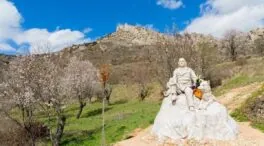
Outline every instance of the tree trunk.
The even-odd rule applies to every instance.
[[[79,119],[83,110],[83,109],[86,105],[86,103],[81,101],[79,103],[79,110],[76,116],[77,119]]]
[[[59,107],[56,107],[57,118],[57,122],[56,131],[53,143],[54,146],[59,146],[61,138],[62,138],[63,133],[66,121],[66,118],[64,114],[63,116],[61,109],[59,105],[56,105]]]
[[[88,103],[91,104],[92,102],[92,97],[88,97]]]
[[[62,115],[60,116],[58,116],[57,119],[57,128],[55,137],[54,142],[54,146],[59,146],[61,138],[63,134],[65,124],[66,120],[66,117]]]
[[[112,87],[109,85],[108,84],[107,88],[104,89],[105,98],[106,100],[106,104],[109,105],[110,103],[110,99],[112,91]]]
[[[35,146],[35,141],[36,139],[34,134],[34,130],[35,130],[33,126],[32,128],[31,122],[30,122],[26,124],[24,128],[29,136],[31,141],[31,146]]]
[[[36,139],[34,133],[33,134],[31,130],[30,135],[30,136],[32,144],[30,145],[35,146],[36,145],[35,142],[36,144]]]

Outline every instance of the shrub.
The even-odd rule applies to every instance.
[[[247,59],[245,57],[241,57],[239,58],[238,58],[235,64],[239,66],[243,66],[243,65],[247,64]]]
[[[32,134],[33,134],[36,139],[38,138],[42,138],[48,136],[49,136],[49,130],[47,126],[42,123],[38,122],[33,122],[35,123],[27,124],[25,125],[26,129],[30,130]]]
[[[5,131],[0,130],[0,137],[1,145],[10,146],[26,146],[30,145],[30,140],[29,136],[24,128],[20,127],[17,127],[15,126],[11,128],[7,128],[9,129]]]
[[[247,105],[246,112],[249,118],[253,119],[254,121],[259,123],[259,122],[263,123],[264,121],[264,96],[261,96],[256,98]]]

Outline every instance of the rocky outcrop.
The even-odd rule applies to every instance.
[[[256,28],[258,29],[251,30],[248,34],[250,39],[253,41],[260,38],[264,39],[264,28]]]
[[[156,43],[166,39],[169,39],[169,37],[161,33],[145,28],[142,27],[125,24],[123,25],[121,25],[117,26],[116,32],[113,33],[103,38],[98,41],[100,43],[112,42],[117,44],[129,46],[134,45],[151,45],[156,44]]]

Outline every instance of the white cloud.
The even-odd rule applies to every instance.
[[[18,45],[18,48],[29,46],[29,49],[32,53],[37,51],[33,49],[39,48],[36,46],[40,45],[42,49],[44,49],[43,44],[47,44],[49,51],[58,51],[64,48],[64,47],[85,42],[90,41],[90,39],[85,37],[85,34],[93,30],[91,28],[87,28],[82,32],[74,30],[68,29],[60,29],[58,26],[55,31],[49,31],[46,29],[34,28],[25,30],[21,27],[21,23],[23,19],[21,15],[13,3],[9,1],[5,0],[0,0],[0,11],[1,9],[0,18],[0,41],[2,45],[2,48],[5,48],[5,50],[14,50],[7,42],[11,40]],[[42,51],[47,52],[47,49]]]
[[[227,0],[207,0],[207,2],[201,5],[201,16],[195,19],[186,27],[185,31],[192,32],[196,32],[206,34],[211,34],[217,37],[221,37],[227,30],[234,29],[245,32],[255,28],[264,26],[264,0],[231,0],[233,1]]]
[[[183,7],[183,4],[181,0],[158,0],[156,4],[161,6],[165,8],[171,9],[172,10],[180,8],[182,5]]]
[[[92,30],[92,28],[88,28],[90,27],[86,28],[83,30],[83,34],[84,32],[85,34],[91,32]]]
[[[85,34],[79,31],[73,31],[69,29],[60,29],[62,30],[57,29],[53,32],[50,32],[46,29],[38,29],[34,28],[23,32],[18,35],[14,38],[15,42],[19,45],[23,45],[23,43],[27,43],[31,45],[29,49],[30,51],[35,53],[41,50],[37,50],[39,49],[43,49],[46,43],[46,45],[50,46],[46,48],[52,50],[44,50],[44,52],[51,51],[58,51],[65,47],[69,46],[73,44],[77,44],[87,42],[91,40],[89,39],[85,39]]]
[[[0,11],[1,9],[0,16],[0,41],[3,40],[9,39],[9,38],[14,36],[15,35],[19,32],[20,24],[22,18],[20,14],[14,5],[14,4],[8,1],[4,0],[0,0]]]
[[[216,12],[223,14],[229,13],[237,11],[243,7],[249,7],[263,4],[264,2],[264,0],[235,0],[229,1],[231,0],[207,0],[207,2],[201,6],[205,7],[203,9],[210,9]]]
[[[7,51],[11,52],[15,52],[17,50],[15,49],[9,45],[4,43],[0,43],[0,52]]]

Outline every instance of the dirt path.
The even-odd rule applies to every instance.
[[[240,133],[237,140],[224,142],[222,141],[211,141],[206,144],[196,143],[198,142],[189,142],[183,145],[190,146],[198,146],[202,145],[213,146],[264,146],[264,133],[263,133],[256,129],[252,128],[248,122],[238,122],[239,127],[240,129]],[[240,105],[250,96],[252,92],[256,91],[260,87],[261,83],[256,83],[254,84],[248,85],[243,87],[237,88],[231,90],[227,93],[219,97],[218,96],[219,101],[223,104],[228,108],[230,112],[232,111]],[[149,134],[149,132],[151,128],[151,126],[143,130],[137,129],[135,131],[132,135],[134,136],[133,138],[116,143],[114,146],[160,146]],[[162,146],[174,146],[168,142]]]

